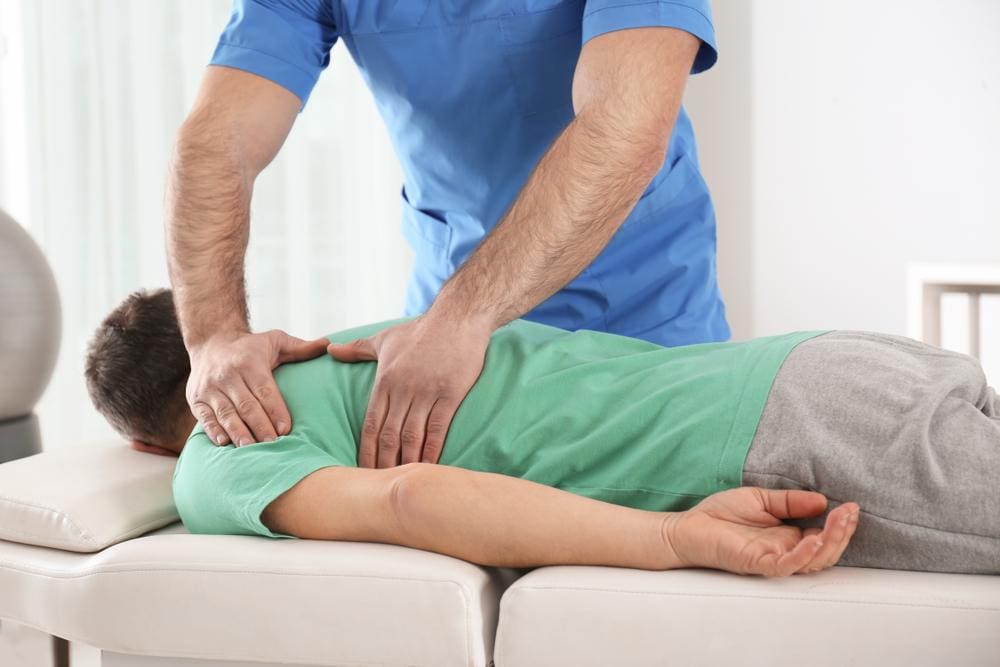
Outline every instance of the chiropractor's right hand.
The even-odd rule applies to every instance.
[[[261,333],[218,334],[195,346],[189,346],[191,371],[186,390],[186,397],[194,415],[201,423],[210,439],[218,445],[234,444],[238,446],[275,439],[279,435],[286,435],[291,430],[291,417],[273,377],[273,370],[280,364],[312,359],[325,353],[328,342],[325,338],[309,341],[297,338],[278,329]]]

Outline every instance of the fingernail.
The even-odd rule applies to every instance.
[[[287,431],[287,425],[283,422],[279,421],[276,425],[278,434],[283,436]]]
[[[845,514],[842,518],[840,522],[842,526],[846,526],[851,519],[851,515],[849,514]]]
[[[220,445],[224,443],[225,438],[221,435],[217,435],[215,439],[216,443]]]

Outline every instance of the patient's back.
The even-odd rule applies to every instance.
[[[493,333],[481,376],[454,416],[439,463],[470,469],[508,474],[628,506],[658,510],[680,510],[721,489],[739,486],[744,459],[774,376],[786,355],[796,344],[821,332],[802,332],[738,343],[719,343],[669,348],[636,339],[585,330],[571,332],[518,319]],[[301,477],[323,465],[356,466],[360,431],[376,369],[375,362],[348,364],[326,357],[280,367],[274,375],[292,416],[293,432],[272,442],[241,447],[215,447],[198,427],[185,447],[175,480],[175,493],[182,514],[196,488],[235,486],[243,482],[231,481],[237,468],[242,478],[257,477],[260,485],[288,483],[290,469]],[[371,335],[402,320],[393,320],[330,335],[330,341],[343,342]]]

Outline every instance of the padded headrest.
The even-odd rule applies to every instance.
[[[77,447],[46,452],[0,465],[0,539],[27,544],[87,553],[94,552],[177,521],[178,515],[172,499],[171,484],[176,458],[136,452],[120,442],[113,445]]]

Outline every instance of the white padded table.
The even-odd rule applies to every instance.
[[[0,541],[0,617],[109,651],[131,655],[315,665],[367,665],[486,666],[490,660],[499,599],[509,573],[484,569],[449,557],[388,545],[281,540],[254,537],[189,535],[178,523],[147,536],[130,540],[90,555]],[[158,664],[139,660],[131,664]]]
[[[600,567],[555,567],[533,571],[515,582],[502,597],[495,655],[497,667],[644,665],[793,665],[797,666],[888,665],[915,666],[1000,665],[1000,576],[941,574],[838,567],[818,573],[773,580],[705,570],[683,570],[659,573]]]
[[[494,658],[497,667],[691,665],[737,664],[782,667],[841,665],[1000,665],[1000,576],[949,575],[849,568],[774,580],[703,570],[659,572],[593,567],[557,567],[534,570],[515,582],[514,571],[488,569],[436,554],[387,545],[267,539],[258,537],[190,535],[177,523],[170,490],[173,461],[132,451],[118,445],[51,452],[0,465],[0,617],[103,649],[104,667],[261,667],[272,665],[486,666]]]

